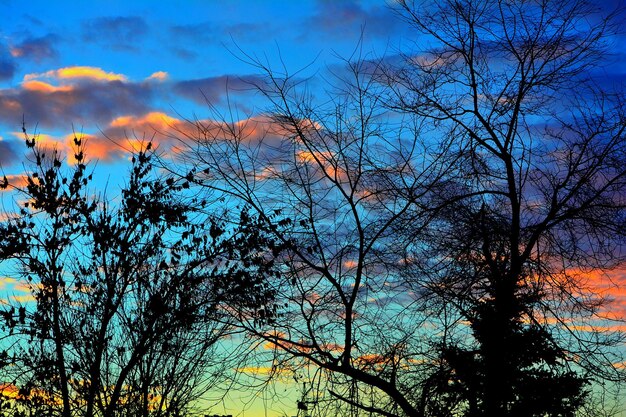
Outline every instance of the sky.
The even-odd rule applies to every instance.
[[[132,145],[134,138],[152,138],[154,133],[185,124],[184,119],[206,118],[210,115],[207,102],[225,111],[229,100],[236,100],[244,118],[258,114],[256,97],[250,91],[250,84],[258,80],[260,70],[249,62],[256,59],[277,71],[289,71],[314,76],[342,65],[342,59],[360,51],[364,57],[378,57],[396,52],[407,35],[407,28],[384,1],[283,0],[277,1],[183,0],[32,1],[0,0],[0,131],[0,175],[6,175],[12,184],[19,185],[25,168],[22,123],[30,135],[36,134],[40,143],[67,151],[75,132],[88,139],[87,158],[98,161],[97,172],[109,186],[123,180],[129,158],[125,148]],[[274,416],[295,414],[296,389],[278,384],[275,391],[251,399],[236,392],[211,412],[239,414],[243,416]],[[28,288],[12,277],[0,277],[0,288],[22,302],[28,299]],[[154,139],[164,150],[168,147],[168,138],[159,134]]]
[[[410,31],[384,0],[286,0],[262,1],[170,0],[44,1],[0,0],[0,128],[0,171],[17,185],[24,171],[22,122],[29,134],[38,134],[41,142],[67,150],[75,131],[88,138],[87,157],[100,161],[98,166],[113,183],[121,178],[128,155],[123,147],[132,146],[133,138],[151,138],[154,132],[185,124],[185,119],[210,117],[207,103],[225,110],[230,100],[238,101],[244,119],[261,111],[249,86],[259,79],[260,70],[249,62],[256,60],[278,71],[296,72],[302,68],[305,75],[318,75],[342,65],[342,59],[358,51],[365,57],[392,55],[412,40]],[[617,298],[616,314],[626,314],[626,292],[613,285],[604,289]],[[626,80],[626,71],[616,63],[606,69],[618,79]],[[15,280],[0,277],[0,289],[13,287],[19,293]],[[622,37],[616,39],[616,54],[626,55],[626,43]],[[626,273],[614,273],[613,283],[626,282]],[[170,139],[158,134],[155,140],[166,149]],[[245,415],[261,415],[257,403]],[[228,409],[233,412],[236,401]]]
[[[349,56],[355,49],[364,30],[363,49],[373,54],[381,55],[397,48],[405,27],[384,2],[280,1],[94,1],[73,2],[53,1],[0,1],[0,15],[6,17],[0,31],[0,162],[6,173],[17,174],[22,147],[21,126],[24,119],[28,133],[38,132],[41,140],[68,143],[72,130],[92,136],[89,156],[109,163],[123,156],[122,151],[104,137],[114,138],[150,135],[151,128],[174,122],[171,118],[190,118],[206,114],[207,100],[213,105],[225,105],[227,84],[233,95],[246,95],[251,83],[258,79],[259,70],[246,61],[253,57],[275,68],[285,67],[294,72],[307,66],[310,72],[339,63],[338,56]]]

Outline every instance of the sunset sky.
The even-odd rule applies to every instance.
[[[90,159],[99,160],[98,169],[110,185],[121,181],[128,154],[123,147],[132,146],[132,139],[151,138],[166,151],[173,141],[165,133],[186,123],[184,119],[209,118],[207,102],[225,111],[229,101],[236,103],[242,119],[259,114],[264,108],[251,89],[260,72],[250,61],[258,60],[278,72],[288,70],[291,74],[303,69],[302,77],[316,77],[312,85],[322,88],[324,75],[345,64],[342,60],[356,53],[363,57],[393,56],[413,41],[410,29],[383,0],[303,0],[244,1],[212,0],[112,0],[102,1],[0,0],[0,176],[5,175],[16,184],[24,170],[22,120],[28,132],[38,134],[41,142],[67,150],[75,131],[88,139],[87,153]],[[626,81],[626,36],[614,37],[615,53],[599,78],[616,82]],[[612,313],[626,317],[626,273],[617,272],[612,275],[613,285],[603,279],[602,289],[617,298]],[[7,291],[17,297],[26,296],[25,287],[0,270],[0,291]],[[236,399],[215,412],[239,412]],[[243,415],[261,416],[262,400]],[[272,417],[281,412],[296,414],[284,404],[266,415]]]
[[[128,146],[128,138],[151,138],[156,130],[162,133],[186,123],[181,119],[208,118],[207,101],[221,109],[226,109],[228,87],[231,100],[237,103],[243,119],[263,111],[250,88],[261,71],[248,63],[250,57],[261,61],[277,71],[295,72],[305,68],[302,77],[321,75],[344,65],[339,57],[348,58],[357,51],[365,58],[396,54],[409,33],[404,24],[383,1],[224,1],[200,0],[178,1],[42,1],[0,0],[0,32],[0,172],[17,186],[24,170],[23,119],[29,134],[37,133],[40,142],[67,150],[74,130],[88,139],[87,156],[98,161],[98,170],[102,184],[122,181],[128,155],[118,144]],[[235,393],[230,400],[211,411],[234,413],[247,409],[244,415],[262,416],[267,405],[268,417],[295,413],[295,391],[290,387],[277,386],[278,397],[269,402],[261,398],[245,406]],[[0,290],[20,300],[28,300],[28,288],[1,270]],[[153,140],[166,150],[171,139],[157,133]]]
[[[100,1],[78,2],[40,1],[28,2],[0,0],[0,15],[4,16],[0,44],[0,159],[5,173],[14,174],[20,172],[21,126],[23,117],[28,131],[39,133],[42,140],[65,143],[72,129],[93,136],[90,157],[112,162],[123,153],[110,142],[102,140],[103,133],[113,138],[151,135],[150,126],[157,128],[174,122],[171,118],[207,117],[206,100],[217,106],[225,104],[227,84],[233,96],[244,96],[260,71],[246,62],[246,55],[253,56],[279,70],[284,65],[291,73],[309,65],[306,75],[313,75],[327,66],[340,65],[337,56],[351,56],[364,30],[363,51],[371,57],[397,53],[405,26],[383,2],[281,1]],[[253,111],[253,97],[245,97],[245,111]]]

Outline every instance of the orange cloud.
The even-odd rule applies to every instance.
[[[204,120],[192,121],[176,118],[161,112],[150,112],[140,116],[130,115],[121,116],[114,119],[103,133],[107,138],[116,143],[123,144],[129,150],[138,149],[137,143],[149,140],[164,150],[172,145],[180,145],[179,140],[189,139],[193,140],[205,138],[220,140],[231,140],[238,138],[245,142],[257,143],[270,136],[271,121],[261,118],[253,118],[241,120],[233,123],[228,123],[212,120]]]
[[[8,276],[0,277],[0,289],[2,292],[2,298],[0,298],[0,304],[4,305],[18,303],[25,303],[34,301],[34,298],[31,292],[30,284],[24,282]]]
[[[38,133],[33,136],[34,140],[35,138],[36,145],[44,150],[48,154],[56,150],[60,153],[61,156],[67,155],[70,150],[69,142],[65,141],[63,137],[59,138],[58,137],[43,133]],[[23,132],[12,132],[12,135],[18,138],[23,139]]]
[[[278,375],[282,373],[286,373],[289,372],[281,368],[268,366],[247,366],[249,367],[237,368],[236,371],[243,374],[247,374],[255,376],[262,375]]]
[[[27,179],[26,175],[22,174],[14,174],[12,175],[6,175],[7,180],[9,185],[8,187],[4,189],[0,189],[0,192],[9,191],[10,191],[14,188],[21,188],[25,187],[27,183]]]
[[[178,137],[195,136],[196,131],[192,131],[193,125],[189,122],[172,117],[162,112],[150,112],[140,116],[130,115],[121,116],[112,120],[101,136],[87,135],[86,155],[90,159],[111,160],[124,154],[137,151],[143,148],[148,140],[163,150],[169,149],[172,142]],[[72,142],[73,137],[67,141]]]
[[[354,260],[348,260],[343,262],[343,266],[348,269],[355,268],[358,266],[358,262]]]
[[[79,137],[85,142],[85,161],[92,161],[98,160],[109,161],[120,157],[128,151],[135,149],[130,143],[131,141],[125,138],[114,140],[109,139],[106,137],[84,134]],[[73,143],[74,135],[66,135],[66,142],[69,146]],[[74,162],[73,154],[69,159]]]
[[[298,159],[304,162],[310,162],[317,161],[326,162],[332,160],[333,156],[332,152],[319,152],[303,151],[299,151],[297,154]]]
[[[66,128],[73,125],[93,127],[95,123],[107,125],[113,118],[126,114],[143,114],[149,112],[157,87],[155,82],[127,82],[124,75],[105,71],[94,67],[68,67],[43,73],[28,74],[24,78],[22,84],[19,88],[0,89],[0,119],[10,123],[23,118],[30,123],[37,122],[40,126],[60,128]]]
[[[162,81],[168,78],[169,76],[169,74],[167,72],[163,71],[157,71],[150,75],[148,78],[149,79]]]
[[[25,294],[23,295],[14,295],[9,298],[13,300],[16,302],[21,304],[35,301],[34,295],[30,294]]]
[[[181,124],[181,120],[171,117],[163,112],[151,112],[141,116],[122,116],[115,119],[110,123],[110,127],[115,128],[119,127],[136,129],[139,128],[150,128],[153,130],[162,130]]]
[[[65,92],[71,92],[74,88],[71,86],[54,86],[48,83],[42,81],[36,80],[31,80],[22,82],[22,87],[26,90],[44,93]]]
[[[384,364],[390,361],[390,358],[387,357],[379,354],[364,354],[354,359],[359,363],[369,365]]]
[[[302,340],[296,341],[290,340],[286,334],[278,331],[274,331],[264,334],[267,338],[265,343],[261,345],[264,350],[274,350],[281,346],[284,348],[302,352],[310,353],[314,351],[314,349],[310,342]],[[328,353],[336,353],[340,354],[344,349],[345,346],[331,342],[326,343],[324,342],[318,344],[319,349]]]
[[[270,161],[276,156],[282,140],[292,136],[288,129],[268,117],[254,117],[230,123],[217,120],[204,119],[195,121],[180,119],[158,111],[153,111],[138,115],[130,114],[114,117],[100,135],[84,134],[80,135],[86,143],[85,153],[88,160],[98,159],[108,161],[121,157],[125,154],[139,150],[146,142],[151,141],[163,151],[174,151],[183,145],[186,140],[204,140],[231,141],[236,139],[253,146],[261,145],[266,152],[265,156]],[[58,139],[44,134],[38,134],[38,143],[47,148],[56,148],[68,156],[68,162],[72,162],[72,146],[74,134],[70,134]],[[24,81],[25,88],[35,91],[57,92],[62,89],[69,90],[73,87],[57,87],[38,80]],[[297,156],[302,163],[315,163],[313,154],[303,152]],[[325,161],[333,156],[324,152],[316,155]],[[331,170],[331,175],[335,174],[333,168],[324,166],[324,169]],[[263,171],[267,176],[271,176],[271,171]],[[16,131],[15,136],[21,137],[21,133]]]
[[[54,398],[50,393],[45,390],[36,388],[29,391],[29,394],[24,394],[20,393],[19,387],[13,384],[7,383],[0,383],[0,398],[9,399],[25,399],[29,397],[32,398],[36,397],[38,400],[42,400],[49,404],[60,405],[62,401],[58,398]]]
[[[16,282],[14,286],[14,290],[19,291],[25,293],[31,293],[32,289],[36,287],[42,287],[42,285],[40,284],[33,284],[28,282],[20,281],[18,283],[16,279]]]
[[[100,68],[84,66],[77,66],[75,67],[70,67],[62,68],[56,71],[57,77],[61,79],[87,78],[96,80],[109,81],[116,81],[114,80],[125,81],[128,79],[123,75],[105,71]]]
[[[57,150],[62,158],[70,165],[75,163],[74,154],[75,149],[74,138],[77,137],[85,143],[85,161],[93,161],[98,160],[109,161],[115,158],[121,157],[127,150],[135,150],[140,149],[141,145],[135,140],[127,139],[123,137],[112,140],[105,137],[87,134],[79,134],[71,133],[58,137],[42,133],[35,134],[36,145],[41,148],[48,154]],[[21,187],[25,186],[27,182],[26,175],[6,175],[10,185],[16,187]],[[22,132],[13,132],[14,137],[22,137]]]
[[[19,101],[11,98],[7,98],[4,103],[4,108],[8,109],[6,110],[18,111],[22,109],[22,106]]]
[[[573,287],[572,291],[580,291],[572,294],[575,297],[586,297],[593,295],[600,304],[598,314],[598,319],[607,318],[613,320],[617,320],[619,322],[597,323],[574,323],[571,327],[581,331],[602,330],[607,330],[622,331],[626,330],[626,324],[621,324],[619,321],[626,321],[626,267],[623,266],[612,270],[582,270],[572,269],[567,271],[563,275],[555,277],[555,282],[558,292],[559,279],[565,282],[570,281],[579,285],[578,289]]]

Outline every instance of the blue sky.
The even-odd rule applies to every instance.
[[[166,0],[44,1],[0,0],[0,14],[3,18],[0,30],[0,170],[17,186],[24,170],[23,159],[24,148],[21,133],[23,118],[29,133],[38,132],[41,143],[67,150],[74,130],[88,137],[88,157],[100,160],[98,169],[114,180],[121,180],[119,165],[126,162],[127,153],[115,143],[132,144],[132,137],[152,137],[154,132],[184,125],[184,118],[210,118],[205,99],[220,108],[225,108],[227,86],[242,109],[242,118],[256,115],[262,108],[248,87],[258,79],[259,70],[246,61],[248,55],[281,72],[284,65],[292,73],[306,66],[305,75],[320,75],[343,64],[339,57],[349,57],[359,45],[361,37],[363,54],[370,57],[392,56],[410,44],[412,33],[385,1],[318,0],[290,1]],[[612,38],[615,54],[598,79],[603,82],[622,82],[625,78],[626,36]],[[258,402],[246,415],[259,416],[262,402]],[[237,399],[227,405],[227,411],[237,414]],[[0,277],[0,290],[16,283]],[[168,139],[157,135],[156,142],[167,149]]]
[[[73,131],[82,132],[88,140],[87,157],[99,160],[97,172],[109,185],[122,181],[128,155],[110,139],[125,146],[134,137],[152,137],[154,131],[184,125],[183,118],[210,118],[205,99],[221,108],[225,107],[227,86],[242,108],[242,118],[257,115],[255,96],[249,92],[249,83],[258,80],[259,70],[247,62],[246,54],[280,71],[285,68],[292,72],[308,67],[303,75],[319,75],[342,64],[340,57],[349,57],[360,44],[364,56],[394,55],[408,33],[405,26],[384,1],[156,1],[20,1],[0,0],[0,16],[4,17],[0,31],[0,173],[7,176],[12,184],[19,186],[25,168],[22,123],[23,118],[28,132],[38,134],[40,143],[68,151]],[[234,393],[215,412],[236,413],[247,408],[249,416],[293,414],[298,391],[295,386],[278,384],[275,397],[270,393],[255,398],[240,398],[241,393]],[[0,276],[0,289],[23,301],[28,299],[28,289],[13,278]],[[157,135],[155,141],[167,150],[167,138]]]

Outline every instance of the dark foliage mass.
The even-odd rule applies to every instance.
[[[217,355],[217,340],[233,332],[220,306],[232,304],[264,324],[271,316],[273,301],[272,292],[264,287],[263,278],[273,271],[252,248],[270,244],[254,226],[254,219],[242,212],[239,232],[227,237],[217,218],[200,214],[206,202],[184,198],[182,192],[189,188],[190,175],[180,179],[155,173],[151,143],[134,155],[125,185],[118,197],[107,197],[106,192],[91,189],[92,177],[85,159],[86,146],[81,138],[75,138],[70,171],[65,168],[64,157],[58,151],[39,147],[36,138],[26,137],[26,144],[31,153],[32,171],[28,172],[24,188],[13,187],[19,207],[0,228],[2,257],[27,284],[33,298],[31,302],[18,303],[2,310],[2,325],[11,344],[3,345],[3,415],[118,416],[178,416],[193,411],[193,402],[219,379],[209,376],[224,370],[229,357]],[[11,186],[5,178],[2,185],[5,189]]]

